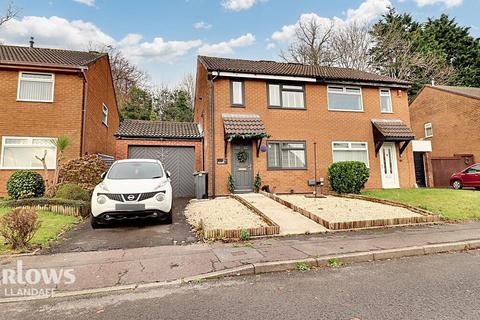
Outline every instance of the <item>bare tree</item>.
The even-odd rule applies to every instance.
[[[20,10],[19,8],[15,6],[13,2],[10,2],[7,6],[4,12],[0,17],[0,26],[4,25],[6,23],[14,18],[19,14]]]
[[[371,71],[371,63],[369,53],[372,44],[372,40],[370,34],[370,24],[354,21],[341,26],[332,33],[331,42],[331,46],[334,56],[334,65],[337,66],[347,68],[351,68],[364,71]]]
[[[193,109],[194,102],[195,96],[195,78],[193,74],[191,73],[186,73],[180,83],[179,88],[187,92],[189,103],[190,108]]]
[[[330,42],[334,25],[333,21],[327,24],[323,23],[317,19],[313,18],[304,21],[300,20],[295,31],[295,39],[286,50],[281,51],[280,56],[284,61],[313,65],[332,65],[334,61],[330,44]]]

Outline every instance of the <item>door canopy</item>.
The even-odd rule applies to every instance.
[[[412,132],[411,128],[406,125],[402,120],[396,119],[372,119],[371,121],[372,123],[375,147],[375,152],[377,155],[384,142],[394,142],[399,144],[402,143],[400,147],[400,157],[408,145],[409,142],[415,139],[414,133]]]

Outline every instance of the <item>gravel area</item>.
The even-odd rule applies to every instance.
[[[387,205],[363,200],[351,199],[328,196],[325,198],[307,198],[303,195],[280,195],[281,198],[316,215],[329,222],[343,222],[369,220],[385,219],[409,217],[417,217],[421,215],[404,208]]]
[[[201,220],[203,220],[204,228],[207,230],[218,229],[230,230],[252,228],[266,226],[267,225],[260,217],[236,200],[231,198],[216,198],[212,200],[191,200],[185,211],[185,215],[189,223],[197,228]]]

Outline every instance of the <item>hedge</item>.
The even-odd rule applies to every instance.
[[[90,214],[91,210],[90,202],[83,201],[79,200],[74,200],[54,198],[25,198],[27,199],[9,200],[1,201],[0,204],[1,206],[13,208],[20,207],[27,207],[34,208],[40,210],[45,210],[68,215],[76,215],[84,217],[88,216]]]
[[[328,177],[330,184],[331,188],[335,191],[339,193],[350,193],[359,194],[361,190],[364,186],[368,179],[370,174],[369,170],[365,164],[365,163],[357,161],[347,161],[334,163],[328,168]]]

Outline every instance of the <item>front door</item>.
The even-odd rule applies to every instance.
[[[423,188],[426,187],[426,179],[424,161],[424,153],[422,152],[414,152],[414,164],[416,179],[416,183],[419,188]]]
[[[232,151],[232,174],[234,178],[235,182],[235,192],[248,192],[253,191],[253,181],[252,158],[252,147],[250,141],[231,141]]]
[[[397,161],[395,144],[390,142],[385,142],[381,148],[379,153],[380,155],[381,170],[382,178],[382,188],[399,188],[399,183]]]

